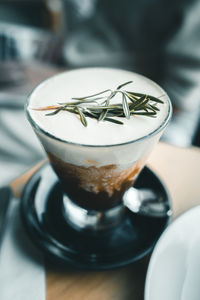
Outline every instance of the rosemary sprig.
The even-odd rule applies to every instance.
[[[53,112],[48,113],[45,115],[50,116],[55,115],[61,111],[67,111],[79,115],[80,120],[83,125],[87,127],[87,117],[93,118],[99,121],[107,121],[112,122],[118,124],[124,124],[121,120],[115,118],[123,118],[130,119],[130,117],[136,115],[140,116],[155,117],[160,110],[156,105],[165,103],[162,100],[151,95],[145,94],[124,90],[121,89],[132,82],[131,80],[120,85],[114,90],[108,89],[98,93],[87,96],[81,97],[73,97],[72,100],[74,101],[66,102],[60,102],[56,105],[54,105],[38,108],[31,108],[34,110],[53,110]],[[122,97],[122,102],[112,104],[111,102],[114,97],[120,93]]]

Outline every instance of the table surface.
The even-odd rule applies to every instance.
[[[70,300],[109,300],[113,299],[118,300],[142,300],[144,291],[145,278],[149,260],[149,256],[127,267],[115,270],[98,272],[90,271],[82,271],[71,269],[61,269],[51,265],[48,261],[46,264],[47,276],[46,280],[47,290],[47,300]],[[174,212],[173,218],[175,218],[187,210],[199,204],[200,204],[200,186],[199,182],[200,174],[200,148],[193,147],[186,149],[174,147],[163,143],[159,143],[151,154],[147,164],[161,179],[167,188],[172,199],[173,212]],[[15,180],[11,185],[15,195],[20,195],[24,185],[28,179],[37,169],[44,162],[43,161],[25,174]]]

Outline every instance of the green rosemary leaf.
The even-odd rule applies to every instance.
[[[157,114],[154,112],[134,112],[133,115],[137,115],[150,116],[154,116]]]
[[[78,107],[76,107],[77,111],[80,116],[81,123],[86,127],[87,127],[87,121],[84,114],[80,108]]]
[[[148,96],[152,102],[153,100],[154,102],[163,104],[164,102],[161,100],[153,96],[149,95]]]
[[[131,102],[136,103],[134,102],[138,100],[138,98],[130,94],[131,93],[124,92],[127,97],[128,97]]]
[[[160,110],[156,105],[153,105],[149,104],[150,107],[157,111],[161,111]]]
[[[63,107],[63,111],[69,111],[67,112],[78,114],[77,109],[76,111],[76,107],[72,107],[68,108],[67,107]]]
[[[99,116],[98,120],[100,120],[98,121],[104,120],[107,114],[108,110],[103,110]]]
[[[153,111],[159,111],[161,110],[154,105],[149,104],[145,106],[147,107],[145,108],[147,108]]]
[[[85,115],[90,117],[93,118],[98,119],[98,114],[94,113],[90,111],[86,110],[85,113]]]
[[[127,85],[133,82],[134,81],[130,81],[126,82],[118,86],[117,89],[118,90]]]
[[[114,119],[115,118],[108,118],[108,117],[103,120],[107,121],[118,124],[123,125],[124,123],[122,121]]]
[[[55,115],[62,110],[63,110],[63,107],[61,107],[57,109],[53,112],[45,114],[46,116],[50,116]]]
[[[127,119],[130,119],[130,112],[128,103],[126,98],[124,94],[122,94],[122,101],[124,114]]]
[[[124,112],[120,110],[110,110],[108,111],[106,116],[109,117],[124,117]]]
[[[136,106],[135,107],[134,109],[135,111],[142,110],[145,108],[147,108],[147,103],[149,102],[148,97],[147,99],[143,101],[143,102]]]
[[[114,92],[112,92],[108,97],[105,102],[105,107],[109,107],[110,102],[111,98],[113,98],[116,93]],[[108,112],[108,109],[106,109],[102,111],[98,119],[99,121],[104,120]]]
[[[145,103],[146,103],[147,97],[148,96],[144,95],[143,96],[137,99],[138,100],[133,103],[131,103],[129,109],[130,107],[130,110],[134,109],[134,110],[138,107],[142,107],[142,109],[145,105],[142,104]]]
[[[158,103],[163,103],[161,104],[165,103],[161,100],[151,95],[147,95],[148,98],[150,98],[150,100]],[[142,97],[144,94],[132,92],[128,92],[128,93],[133,95],[134,96]]]

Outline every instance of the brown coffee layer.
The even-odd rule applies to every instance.
[[[54,155],[48,152],[49,159],[62,184],[63,188],[70,198],[75,202],[82,207],[87,209],[102,210],[110,208],[120,203],[124,193],[129,187],[133,185],[136,176],[142,168],[144,164],[143,160],[139,162],[132,167],[123,170],[119,170],[116,165],[112,164],[99,167],[93,166],[86,167],[74,165],[63,161]]]

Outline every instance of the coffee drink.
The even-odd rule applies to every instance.
[[[170,118],[171,112],[171,105],[168,96],[157,84],[147,78],[132,72],[115,69],[103,68],[86,68],[65,72],[46,80],[37,87],[30,96],[27,107],[28,118],[46,151],[50,161],[61,182],[66,193],[75,203],[84,208],[92,210],[107,210],[121,203],[124,192],[133,184],[144,165],[149,154],[159,139]],[[81,97],[98,93],[105,90],[114,90],[117,86],[128,81],[133,81],[125,90],[161,97],[163,103],[156,103],[158,114],[153,118],[143,115],[133,115],[129,118],[116,117],[123,121],[123,125],[110,122],[106,120],[100,121],[86,116],[87,122],[87,127],[80,122],[80,116],[69,111],[63,110],[56,114],[48,116],[48,110],[35,110],[44,107],[48,107],[72,101],[74,97]],[[110,104],[122,103],[122,94],[118,93],[110,100]]]

